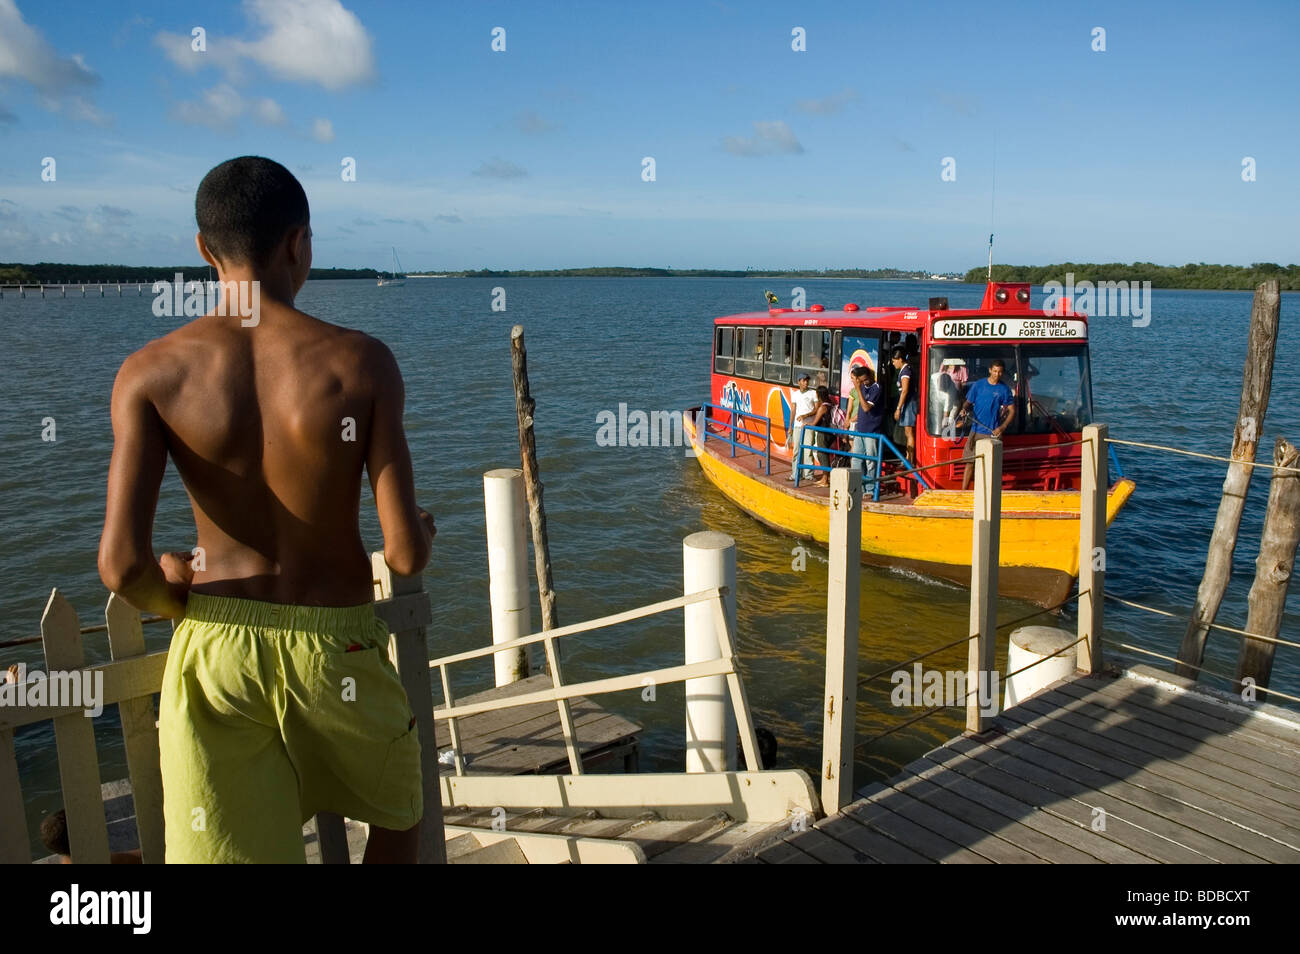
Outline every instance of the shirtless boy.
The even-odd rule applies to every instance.
[[[422,800],[419,743],[405,692],[387,658],[384,626],[374,616],[372,573],[359,530],[360,481],[364,467],[374,492],[388,565],[399,575],[419,574],[429,559],[435,523],[415,502],[413,471],[402,423],[405,387],[390,349],[364,334],[322,322],[292,306],[312,263],[307,196],[289,170],[265,158],[243,157],[220,164],[205,176],[195,197],[199,252],[225,283],[259,283],[256,315],[209,313],[150,343],[126,359],[115,381],[110,410],[115,435],[98,569],[105,584],[140,610],[177,619],[161,692],[160,728],[167,862],[302,862],[304,820],[326,809],[371,824],[366,862],[414,861]],[[196,552],[154,555],[151,538],[156,505],[168,455],[177,468],[191,501],[197,532]]]

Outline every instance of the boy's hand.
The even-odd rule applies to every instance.
[[[182,588],[187,591],[192,583],[194,575],[192,564],[195,555],[191,552],[167,552],[162,555],[159,562],[167,583],[174,588]]]
[[[431,540],[436,534],[436,525],[433,516],[422,508],[419,508],[419,517],[421,524],[428,533]]]

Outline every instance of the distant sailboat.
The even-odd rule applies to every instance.
[[[405,284],[405,278],[401,273],[401,266],[394,246],[393,252],[395,267],[392,278],[385,279],[381,276],[378,280],[377,285],[381,287],[388,286],[399,286]]]

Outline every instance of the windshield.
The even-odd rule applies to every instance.
[[[990,363],[999,358],[1006,366],[1001,382],[1010,387],[1016,399],[1016,418],[1007,432],[1013,434],[1079,433],[1083,426],[1092,422],[1092,406],[1087,345],[1036,345],[1029,346],[954,344],[930,348],[927,429],[931,434],[952,439],[968,434],[968,427],[957,425],[958,415],[966,400],[966,391],[973,382],[988,378]]]

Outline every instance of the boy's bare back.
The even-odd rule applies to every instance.
[[[123,363],[114,392],[113,413],[117,441],[109,483],[109,526],[116,510],[128,520],[135,483],[150,475],[130,474],[132,455],[122,441],[144,440],[143,459],[160,468],[164,450],[176,465],[192,502],[201,559],[195,558],[191,591],[287,604],[345,606],[369,602],[373,591],[371,570],[358,525],[361,473],[368,467],[389,552],[400,552],[420,514],[414,503],[411,464],[401,424],[403,392],[399,370],[387,346],[364,334],[332,325],[276,301],[263,303],[257,325],[246,328],[237,317],[209,314],[145,346]]]

